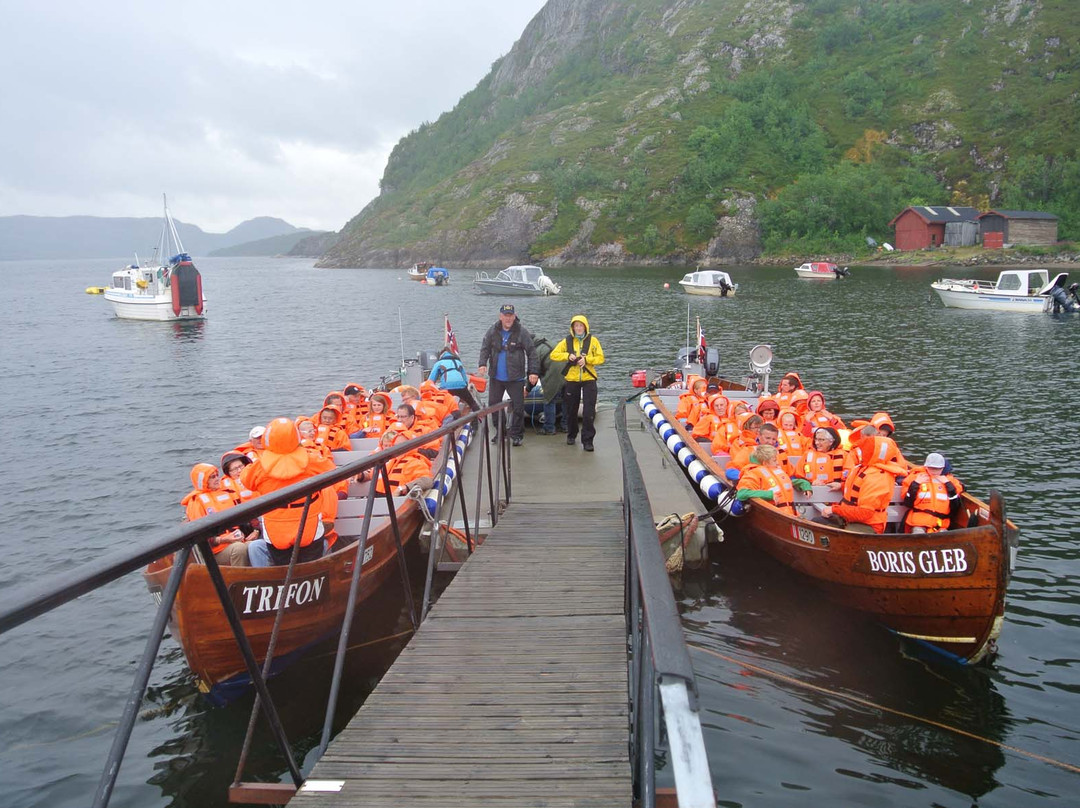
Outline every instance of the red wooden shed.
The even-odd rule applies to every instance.
[[[907,208],[888,224],[895,229],[895,247],[900,250],[915,250],[938,246],[945,244],[945,230],[946,224],[957,222],[976,222],[979,211],[971,207],[949,207],[912,206]]]

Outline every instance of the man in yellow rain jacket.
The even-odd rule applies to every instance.
[[[575,314],[570,323],[571,333],[552,349],[549,359],[554,363],[566,362],[563,374],[566,381],[564,392],[564,411],[566,415],[568,445],[575,444],[578,431],[578,413],[579,403],[583,402],[581,432],[583,450],[592,452],[595,433],[594,422],[597,397],[597,377],[596,368],[605,361],[603,351],[598,339],[590,333],[587,317]]]

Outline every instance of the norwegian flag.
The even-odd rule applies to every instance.
[[[698,350],[698,361],[704,364],[706,355],[707,347],[706,339],[702,328],[700,324],[700,320],[698,317],[697,322]]]
[[[458,345],[456,337],[449,320],[448,315],[444,315],[445,323],[445,338],[444,342],[455,354],[459,353]]]

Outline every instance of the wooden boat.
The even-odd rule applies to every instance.
[[[335,527],[344,531],[329,554],[317,560],[297,565],[288,592],[282,592],[287,567],[220,567],[231,597],[260,666],[264,662],[279,599],[284,596],[286,604],[270,674],[279,673],[306,649],[338,633],[346,610],[361,518],[343,517],[341,510]],[[225,704],[243,693],[252,683],[204,564],[191,561],[184,575],[170,620],[170,631],[183,648],[189,667],[197,677],[199,689],[217,704]],[[398,575],[397,547],[385,505],[375,510],[364,553],[362,574],[357,599],[359,604],[375,593],[391,575]],[[415,539],[424,520],[415,500],[400,497],[396,513],[403,546]],[[143,574],[150,590],[158,600],[172,569],[172,556],[152,563]],[[353,500],[363,506],[362,497]]]
[[[890,532],[881,535],[862,533],[814,520],[812,505],[839,496],[817,486],[811,496],[802,498],[799,517],[789,516],[763,503],[754,503],[739,517],[724,522],[725,534],[740,535],[823,590],[834,602],[866,613],[897,634],[924,645],[956,661],[973,664],[993,654],[1003,624],[1005,596],[1018,542],[1019,529],[1005,518],[1003,497],[993,491],[989,505],[964,492],[961,528],[932,534],[897,533],[902,516],[893,505],[890,509]],[[673,414],[680,390],[657,390],[642,394],[638,404],[707,506],[729,510],[734,488],[724,475],[725,456],[712,457],[708,444],[699,444]],[[725,396],[757,401],[757,391],[736,382],[722,380]]]
[[[260,666],[264,663],[279,601],[284,596],[285,606],[270,672],[276,675],[309,648],[339,633],[346,609],[358,542],[363,528],[370,482],[351,482],[346,499],[339,501],[334,530],[339,536],[330,553],[317,560],[297,565],[287,591],[283,589],[288,567],[220,567],[232,600]],[[201,691],[217,704],[225,704],[245,692],[251,681],[204,564],[192,560],[184,574],[170,618],[170,630],[181,645]],[[442,504],[452,494],[458,466],[476,431],[468,424],[458,431],[452,456],[419,503],[413,497],[395,497],[394,506],[403,549],[417,537],[425,521],[421,506],[436,517]],[[356,599],[359,605],[376,593],[390,577],[399,575],[398,549],[384,497],[376,499],[364,552],[362,573]],[[172,555],[150,564],[144,574],[148,587],[158,601],[172,570]],[[352,452],[336,452],[333,457],[338,466],[365,458],[378,444],[377,438],[354,439]],[[442,469],[443,451],[433,461],[432,469]]]

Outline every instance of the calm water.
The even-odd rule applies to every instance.
[[[518,314],[533,331],[559,337],[572,314],[585,310],[609,357],[601,382],[613,397],[635,367],[664,365],[685,339],[687,302],[732,375],[741,373],[753,343],[772,344],[778,372],[798,368],[809,387],[824,389],[831,409],[850,419],[887,405],[909,458],[944,450],[972,492],[1005,491],[1010,516],[1022,527],[1022,545],[998,659],[989,669],[961,670],[914,658],[883,632],[825,603],[763,557],[728,543],[707,573],[683,580],[678,596],[699,679],[710,760],[724,805],[1075,806],[1079,777],[1035,758],[919,722],[915,715],[1034,754],[1080,765],[1080,594],[1073,509],[1080,493],[1080,462],[1076,450],[1080,319],[943,310],[927,293],[939,270],[865,268],[840,283],[799,282],[790,269],[735,269],[731,273],[742,287],[734,300],[704,300],[661,288],[682,275],[680,270],[553,270],[566,291],[560,297],[520,301]],[[498,300],[473,295],[464,271],[444,290],[407,282],[402,271],[314,270],[308,262],[258,259],[200,260],[211,315],[206,323],[183,325],[116,321],[104,300],[82,294],[85,287],[107,282],[115,261],[0,263],[6,294],[0,365],[4,460],[0,467],[0,591],[59,574],[178,523],[189,467],[243,441],[250,427],[273,417],[315,411],[325,393],[350,381],[369,383],[395,368],[402,354],[441,342],[443,313],[449,313],[466,358],[474,359]],[[83,806],[98,779],[152,614],[152,601],[136,574],[0,638],[0,802],[12,806]],[[166,642],[112,802],[116,806],[223,806],[250,705],[212,711],[200,700],[174,643]],[[285,720],[302,758],[320,727],[329,659],[323,655],[276,682],[275,693],[291,696]],[[388,641],[351,661],[353,682],[343,712],[361,701],[393,654]],[[283,769],[271,747],[263,743],[254,753],[247,776],[273,780]],[[403,628],[400,599],[390,595],[375,636],[390,636]]]

